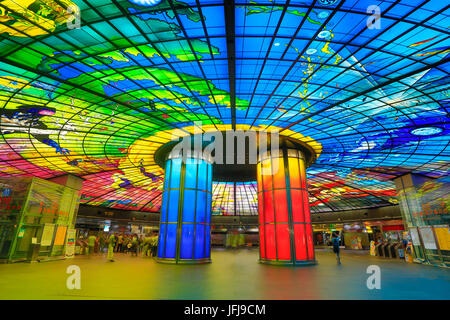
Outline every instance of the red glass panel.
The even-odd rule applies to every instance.
[[[276,228],[277,234],[276,233],[277,241],[277,247],[278,259],[281,260],[290,260],[291,258],[290,247],[289,235],[289,231],[288,224],[276,224]]]
[[[310,222],[311,222],[310,210],[309,205],[309,200],[308,193],[305,191],[303,191],[303,197],[304,201],[303,202],[304,212],[305,222],[309,223]]]
[[[261,258],[265,259],[265,238],[264,225],[260,225],[259,228],[260,250],[260,254]]]
[[[259,224],[263,224],[264,223],[264,219],[263,202],[263,197],[262,193],[258,193],[258,206],[259,220]]]
[[[276,259],[276,248],[275,233],[275,229],[273,224],[269,224],[265,225],[265,232],[266,244],[265,242],[266,248],[266,259]]]
[[[307,224],[305,225],[307,238],[308,255],[308,259],[314,259],[314,252],[313,241],[312,232],[312,228],[311,224]]]
[[[288,222],[288,215],[287,202],[286,191],[285,189],[283,190],[276,190],[274,191],[275,199],[275,221],[276,223],[281,222]]]
[[[296,253],[296,260],[305,260],[307,259],[307,255],[305,237],[305,229],[304,224],[294,224],[295,247]]]
[[[302,222],[304,221],[303,212],[303,191],[298,189],[296,190],[291,190],[291,200],[292,206],[293,222]]]
[[[265,191],[264,194],[264,210],[265,222],[268,223],[273,223],[274,221],[274,213],[273,200],[273,196],[272,191]]]

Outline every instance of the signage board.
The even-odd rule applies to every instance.
[[[50,246],[52,243],[55,226],[55,224],[49,224],[47,222],[44,226],[41,239],[41,247]]]
[[[68,258],[73,258],[75,254],[76,234],[76,229],[68,229],[67,232],[66,242],[65,253],[65,257]]]
[[[424,226],[426,227],[419,227],[419,231],[421,235],[424,245],[425,248],[428,249],[433,250],[437,250],[437,248],[434,235],[433,232],[432,227],[428,226]]]

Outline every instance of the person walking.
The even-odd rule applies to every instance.
[[[91,257],[94,252],[95,245],[97,241],[97,237],[92,233],[91,232],[88,238],[88,253]]]
[[[138,236],[136,235],[134,235],[131,241],[131,247],[130,249],[132,257],[133,255],[136,256],[138,255],[138,249],[139,243]]]
[[[238,247],[242,247],[245,246],[245,237],[244,233],[239,233],[238,246]]]
[[[138,251],[139,255],[141,255],[143,251],[144,241],[145,240],[142,234],[139,236]]]
[[[151,255],[152,257],[156,256],[157,252],[158,239],[158,235],[155,234],[157,233],[153,233],[150,241],[151,249]]]
[[[124,241],[125,253],[127,253],[127,255],[130,251],[131,253],[132,245],[132,236],[127,236]]]
[[[96,238],[94,250],[95,254],[98,254],[99,252],[99,242],[100,236],[99,238],[99,233],[97,233],[99,232],[95,233],[95,236]]]
[[[103,254],[104,253],[105,243],[106,241],[105,236],[106,235],[103,234],[99,235],[99,250],[100,254]]]
[[[234,249],[236,249],[238,245],[239,236],[237,230],[235,230],[232,232],[231,241],[231,247]]]
[[[333,252],[336,254],[337,264],[341,264],[340,257],[340,237],[335,233],[334,232],[332,240]]]
[[[122,252],[123,238],[123,234],[119,234],[117,238],[116,251],[116,253],[118,253]]]
[[[116,242],[116,238],[114,234],[111,234],[108,240],[107,239],[108,245],[108,252],[107,257],[108,261],[113,262],[114,262],[113,255],[114,257],[114,250]]]
[[[147,236],[145,236],[143,244],[143,249],[142,256],[144,257],[148,256],[148,253],[151,246],[151,237]]]

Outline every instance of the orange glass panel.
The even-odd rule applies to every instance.
[[[273,198],[272,191],[264,191],[264,209],[265,223],[273,223],[274,221],[274,215]]]
[[[274,158],[272,161],[272,167],[274,184],[274,188],[286,188],[286,181],[283,158]]]
[[[306,172],[304,160],[299,160],[300,168],[300,175],[301,187],[302,189],[306,189]]]
[[[301,188],[300,174],[299,169],[299,160],[295,158],[289,158],[288,161],[289,169],[290,183],[290,187],[293,188]]]
[[[271,161],[269,160],[265,160],[262,162],[261,169],[261,176],[263,184],[263,188],[264,190],[268,190],[273,189],[272,179],[271,170]]]

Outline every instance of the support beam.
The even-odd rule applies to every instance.
[[[234,131],[236,128],[236,77],[235,44],[235,0],[225,1],[224,9],[225,11],[225,22],[227,45],[228,67],[229,83],[230,103],[231,115],[232,127]]]

